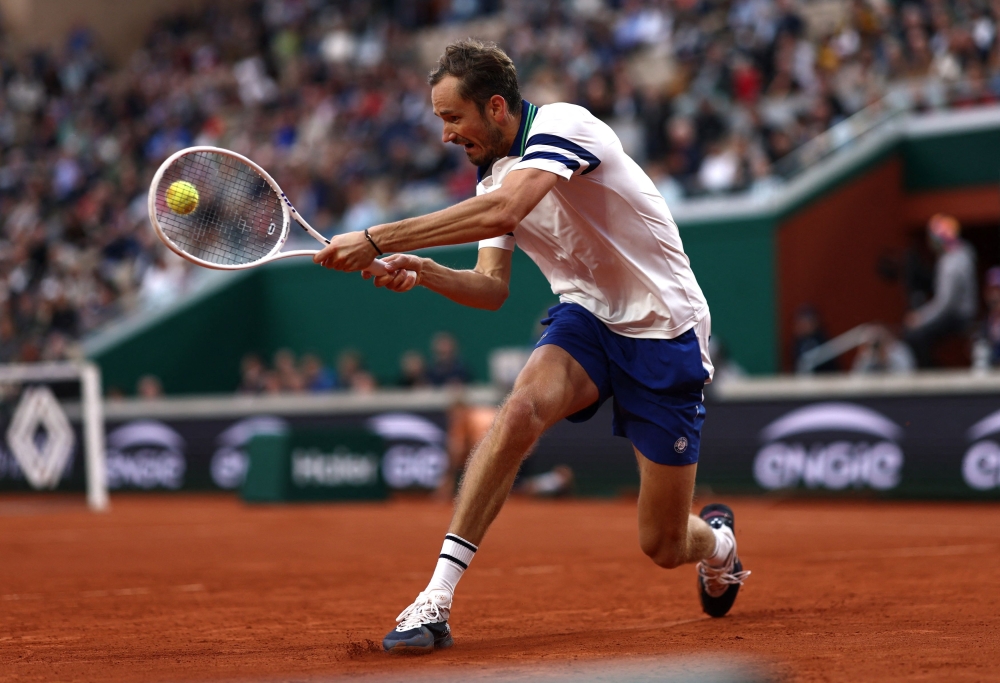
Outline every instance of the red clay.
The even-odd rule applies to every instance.
[[[70,681],[243,680],[415,670],[427,673],[461,664],[487,669],[522,663],[698,653],[760,657],[782,675],[798,681],[1000,680],[999,596],[995,576],[1000,560],[1000,505],[960,504],[735,500],[741,556],[753,573],[729,617],[717,621],[702,617],[697,599],[693,566],[665,572],[652,564],[638,549],[634,501],[509,502],[459,588],[452,620],[457,646],[426,657],[391,657],[380,652],[377,643],[429,577],[450,513],[448,506],[418,501],[372,504],[248,507],[231,498],[212,496],[117,496],[110,514],[95,515],[61,497],[0,498],[0,681]]]

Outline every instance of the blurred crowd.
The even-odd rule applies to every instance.
[[[291,349],[283,348],[274,353],[273,362],[268,366],[258,354],[248,354],[242,360],[240,385],[237,393],[260,395],[291,393],[315,393],[339,390],[366,394],[380,387],[379,381],[366,367],[363,355],[357,349],[347,349],[340,353],[333,368],[329,366],[316,353],[305,353],[299,359]],[[464,385],[471,380],[470,372],[460,355],[457,340],[448,332],[439,332],[432,337],[430,359],[417,349],[408,350],[400,356],[398,375],[382,384],[382,388],[413,389]]]
[[[397,216],[430,210],[474,194],[475,173],[458,147],[440,145],[440,128],[429,107],[421,39],[429,30],[471,20],[508,50],[518,67],[525,96],[536,104],[567,100],[584,105],[615,128],[629,152],[648,169],[667,199],[774,187],[776,162],[796,147],[895,91],[912,108],[994,102],[1000,92],[1000,50],[996,36],[1000,0],[935,1],[655,0],[260,0],[161,19],[127,61],[112,67],[85,28],[74,31],[60,50],[18,54],[0,48],[0,362],[64,358],[81,336],[128,311],[165,306],[183,293],[193,277],[191,269],[158,246],[146,219],[146,190],[154,170],[170,152],[194,144],[222,145],[247,155],[271,171],[301,213],[324,233],[359,229]],[[353,386],[355,374],[328,370],[337,386]]]

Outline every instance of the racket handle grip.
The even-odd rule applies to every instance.
[[[375,259],[364,271],[374,276],[384,275],[388,273],[385,262],[379,259]],[[411,271],[406,271],[408,280],[415,285],[418,277],[417,274]]]
[[[387,271],[385,262],[380,259],[375,259],[368,267],[363,270],[374,276],[386,275]]]

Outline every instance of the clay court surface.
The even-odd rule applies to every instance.
[[[664,572],[638,550],[634,501],[510,501],[460,585],[452,618],[456,647],[424,657],[387,656],[378,644],[398,613],[427,582],[449,517],[450,507],[425,500],[370,504],[249,507],[228,496],[117,495],[110,514],[92,515],[76,498],[21,496],[0,498],[0,681],[242,681],[319,680],[355,675],[401,677],[470,670],[479,672],[581,661],[692,655],[725,661],[737,655],[765,663],[777,679],[805,681],[1000,680],[1000,593],[996,579],[1000,558],[1000,505],[733,499],[743,562],[753,573],[729,617],[711,621],[699,612],[693,566]]]

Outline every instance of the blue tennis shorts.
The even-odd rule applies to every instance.
[[[693,328],[673,339],[640,339],[621,336],[608,329],[605,324],[579,304],[561,303],[549,309],[547,317],[540,322],[547,327],[535,348],[552,343],[567,351],[585,370],[600,392],[597,401],[587,408],[568,417],[573,423],[589,420],[609,397],[614,397],[613,434],[628,438],[644,456],[656,463],[678,466],[696,463],[699,455],[701,431],[705,416],[702,391],[709,374],[703,363],[699,341]]]

